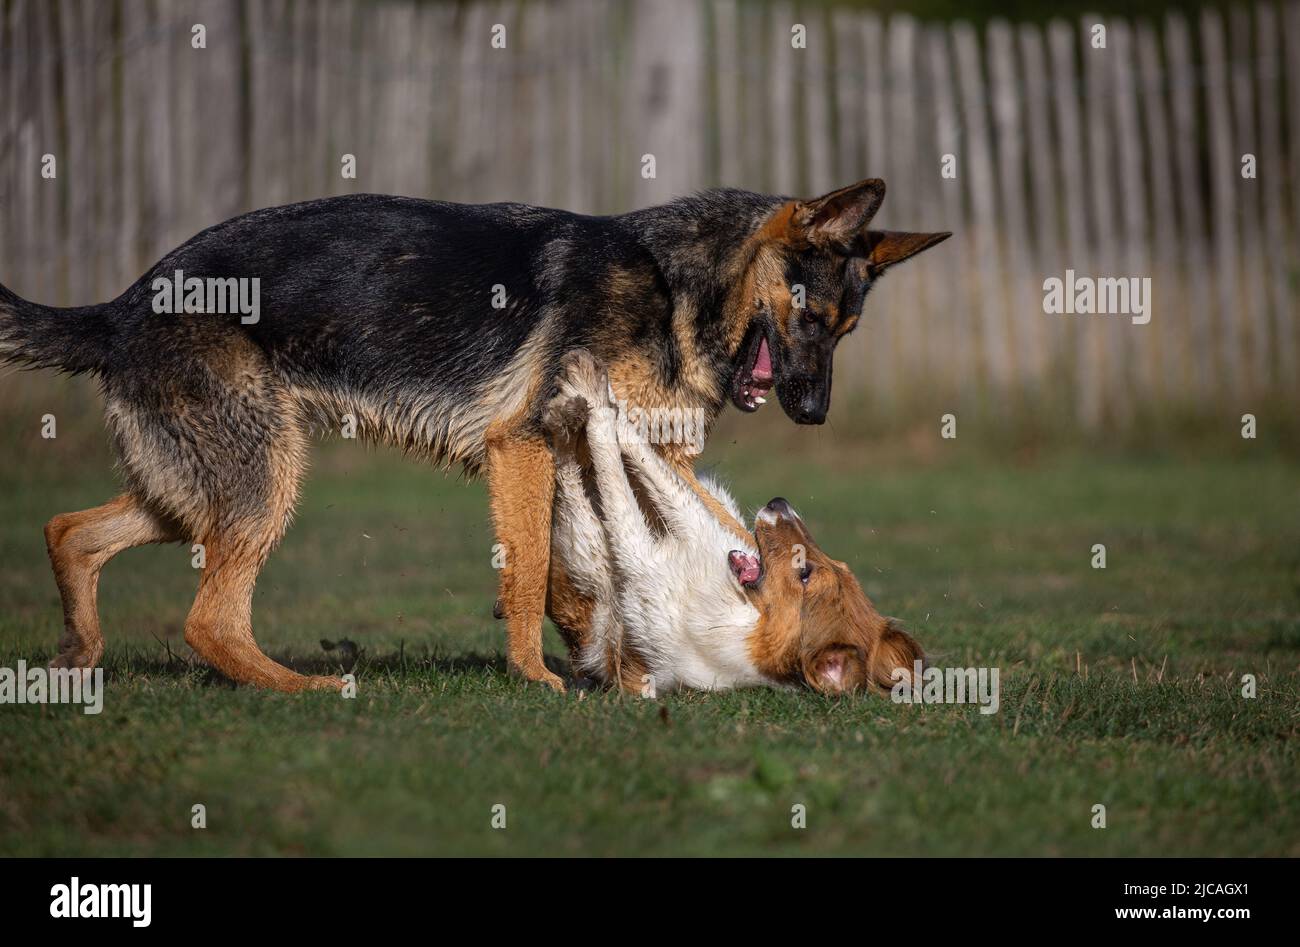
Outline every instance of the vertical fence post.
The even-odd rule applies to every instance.
[[[796,149],[799,138],[796,130],[798,126],[793,93],[796,75],[794,57],[796,53],[791,44],[791,27],[795,21],[791,6],[784,2],[776,2],[769,6],[768,32],[766,37],[771,81],[768,89],[771,96],[770,109],[774,125],[769,141],[773,143],[772,187],[780,194],[794,194],[798,187],[798,166]]]
[[[1199,133],[1196,74],[1193,69],[1190,30],[1184,16],[1171,11],[1166,18],[1165,37],[1174,132],[1174,148],[1182,254],[1181,261],[1189,302],[1188,312],[1191,320],[1191,332],[1188,347],[1193,391],[1203,396],[1218,388],[1220,378],[1213,352],[1213,300],[1211,296],[1209,255],[1200,166],[1197,159]]]
[[[1109,56],[1112,72],[1114,95],[1112,104],[1116,137],[1123,261],[1112,276],[1146,278],[1151,276],[1147,222],[1149,218],[1144,173],[1151,163],[1144,160],[1138,114],[1137,90],[1133,60],[1133,38],[1127,21],[1115,20],[1110,23]],[[1118,345],[1115,351],[1121,359],[1119,396],[1116,400],[1117,415],[1122,418],[1130,414],[1135,403],[1152,389],[1150,354],[1153,328],[1151,324],[1137,325],[1124,316],[1112,316],[1113,329]],[[1152,292],[1158,301],[1161,288],[1153,279]]]
[[[1119,262],[1113,190],[1112,119],[1110,109],[1113,92],[1110,50],[1092,46],[1092,26],[1103,25],[1097,17],[1085,16],[1081,22],[1083,70],[1085,76],[1088,172],[1086,176],[1091,240],[1089,255],[1093,264],[1085,275],[1095,277],[1114,272]],[[1119,384],[1123,339],[1106,320],[1093,315],[1075,315],[1081,334],[1081,351],[1086,353],[1086,362],[1080,366],[1083,416],[1088,427],[1099,427],[1103,419],[1109,393],[1113,394]]]
[[[1032,348],[1037,354],[1032,366],[1031,382],[1036,389],[1043,385],[1050,373],[1054,374],[1063,354],[1061,318],[1043,315],[1040,295],[1041,281],[1048,275],[1062,273],[1060,224],[1057,197],[1059,187],[1057,153],[1051,133],[1050,102],[1047,79],[1049,75],[1042,34],[1037,26],[1026,24],[1019,28],[1018,42],[1022,67],[1023,117],[1028,136],[1030,159],[1028,163],[1032,204],[1028,218],[1033,224],[1033,236],[1025,235],[1028,247],[1024,257],[1031,269],[1021,276],[1029,297],[1024,304],[1030,307],[1028,316],[1036,325]]]
[[[1254,94],[1251,65],[1251,23],[1249,9],[1234,6],[1230,13],[1230,80],[1233,121],[1230,153],[1233,164],[1232,185],[1238,197],[1239,209],[1238,219],[1241,272],[1239,303],[1243,327],[1250,343],[1242,365],[1247,390],[1252,394],[1261,392],[1269,380],[1268,318],[1266,310],[1265,281],[1260,239],[1259,178],[1243,177],[1243,159],[1246,154],[1255,155],[1257,176],[1259,151],[1254,111]]]
[[[1230,119],[1228,101],[1226,58],[1221,19],[1217,11],[1207,10],[1201,11],[1201,33],[1209,139],[1209,165],[1212,202],[1212,227],[1215,265],[1213,269],[1217,291],[1218,348],[1220,352],[1229,394],[1240,397],[1244,385],[1241,357],[1241,324],[1238,306],[1238,245],[1235,182],[1239,165],[1232,155]]]
[[[1005,391],[1011,384],[1011,355],[1006,326],[1006,304],[1003,292],[1005,278],[996,212],[996,194],[983,79],[980,63],[978,38],[970,24],[958,22],[952,29],[967,142],[966,164],[974,224],[967,237],[979,251],[977,268],[968,273],[979,302],[977,309],[982,326],[983,348],[987,378],[995,394]]]
[[[1030,276],[1028,223],[1025,205],[1026,168],[1022,125],[1025,109],[1021,91],[1029,88],[1017,78],[1012,29],[1006,21],[996,20],[988,25],[987,44],[994,125],[997,141],[998,182],[1001,205],[999,236],[1005,249],[1007,281],[1006,296],[1009,306],[1017,374],[1021,384],[1031,384],[1041,376],[1046,359],[1043,350],[1043,313],[1035,301],[1037,286]],[[1031,165],[1042,159],[1036,155]]]
[[[943,227],[955,233],[954,246],[950,251],[958,262],[955,279],[935,281],[931,318],[938,330],[931,333],[931,364],[936,368],[931,379],[940,389],[938,394],[949,403],[973,397],[978,387],[979,327],[972,315],[976,310],[977,300],[968,290],[972,274],[981,264],[978,250],[971,239],[963,195],[968,177],[968,157],[954,87],[951,49],[946,28],[936,25],[927,29],[926,50],[933,96],[936,150],[934,170],[943,170],[938,163],[947,154],[954,159],[955,177],[940,178],[936,186],[941,198]]]
[[[1173,349],[1176,337],[1189,334],[1191,322],[1188,316],[1191,306],[1199,302],[1188,298],[1182,280],[1176,270],[1177,250],[1177,226],[1174,214],[1174,186],[1168,134],[1168,105],[1164,93],[1158,42],[1155,31],[1149,23],[1141,22],[1136,28],[1136,49],[1139,68],[1139,100],[1142,112],[1141,123],[1147,134],[1150,175],[1152,225],[1150,229],[1153,287],[1160,301],[1159,313],[1143,331],[1152,336],[1145,341],[1148,348],[1152,390],[1159,401],[1180,390],[1181,377]]]
[[[1285,169],[1281,143],[1281,126],[1282,112],[1279,94],[1284,65],[1274,7],[1267,3],[1256,7],[1256,78],[1258,83],[1260,124],[1258,162],[1259,186],[1264,216],[1263,239],[1269,301],[1272,317],[1271,347],[1274,354],[1273,370],[1278,390],[1284,391],[1294,385],[1297,367],[1293,320],[1294,308],[1287,283],[1288,248],[1284,225]],[[1300,187],[1300,182],[1292,181],[1293,187]]]

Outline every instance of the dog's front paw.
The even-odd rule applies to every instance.
[[[563,443],[577,436],[587,424],[590,409],[587,402],[584,398],[562,393],[550,400],[542,414],[541,421],[543,428],[555,443]]]
[[[575,349],[564,356],[561,362],[559,380],[559,394],[583,399],[592,411],[608,407],[611,402],[611,389],[606,368],[587,349]]]

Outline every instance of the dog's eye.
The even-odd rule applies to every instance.
[[[803,312],[803,321],[810,326],[818,325],[821,322],[819,316],[810,309],[805,309]]]
[[[809,563],[805,563],[800,572],[800,580],[806,586],[808,582],[813,571],[813,566]]]

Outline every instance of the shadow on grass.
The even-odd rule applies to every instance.
[[[506,676],[510,673],[507,659],[502,655],[487,655],[475,652],[457,655],[448,655],[426,652],[413,655],[403,650],[372,656],[362,649],[341,659],[330,654],[308,655],[280,652],[267,652],[270,658],[294,671],[306,675],[337,675],[354,673],[361,677],[371,676],[395,679],[424,679],[430,676],[456,676],[479,675],[485,672]],[[170,643],[165,642],[158,648],[129,647],[111,650],[102,664],[107,679],[121,675],[184,679],[195,686],[234,688],[239,686],[191,652],[183,655],[172,650]],[[582,679],[574,679],[567,661],[547,655],[545,665],[569,684],[581,687],[589,683]],[[53,651],[38,650],[25,657],[29,666],[44,666],[55,656]]]

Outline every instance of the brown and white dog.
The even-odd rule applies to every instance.
[[[801,519],[784,499],[776,498],[758,512],[749,541],[719,518],[674,468],[632,426],[621,422],[605,372],[588,352],[578,350],[565,358],[558,391],[543,417],[555,449],[556,482],[551,555],[579,591],[594,602],[587,639],[570,648],[575,671],[608,684],[641,692],[687,688],[709,689],[806,683],[822,693],[841,693],[875,685],[886,690],[923,655],[917,642],[876,611],[847,566],[819,548]],[[734,521],[741,518],[734,499],[714,480],[701,480]]]

